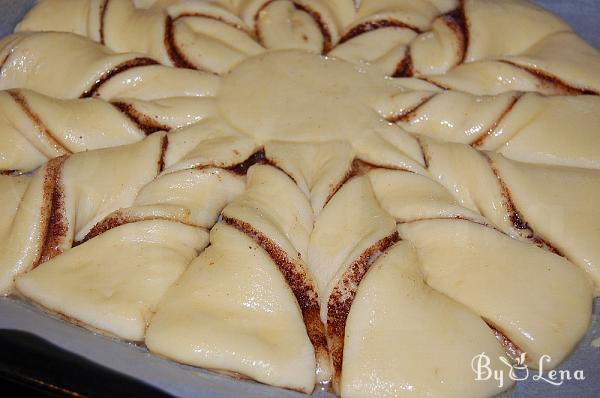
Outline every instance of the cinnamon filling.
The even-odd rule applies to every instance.
[[[310,275],[301,261],[291,259],[286,252],[268,237],[248,223],[238,219],[222,216],[222,221],[228,225],[232,226],[252,239],[262,248],[266,251],[281,272],[294,295],[300,307],[308,336],[314,348],[317,362],[322,367],[327,366],[328,360],[328,352],[325,328],[320,318],[320,310],[318,293]]]
[[[78,246],[114,228],[127,224],[143,221],[155,220],[157,221],[161,220],[175,222],[186,225],[196,227],[201,227],[185,222],[182,220],[175,218],[163,216],[142,216],[123,213],[122,211],[118,211],[111,214],[93,226],[82,240],[74,242],[73,247]]]
[[[469,44],[469,35],[468,24],[464,8],[464,0],[461,0],[458,8],[450,12],[440,16],[455,33],[461,44],[459,56],[459,65],[465,61]]]
[[[191,63],[180,50],[175,40],[174,35],[173,19],[168,15],[165,21],[165,29],[164,44],[168,55],[172,62],[175,67],[191,69],[197,69],[196,66]]]
[[[333,47],[332,41],[332,37],[330,32],[323,20],[320,14],[316,11],[304,5],[294,2],[294,7],[299,10],[304,12],[310,16],[315,22],[319,28],[320,31],[323,38],[322,54],[325,54],[330,51]]]
[[[244,161],[235,165],[224,168],[238,175],[245,175],[250,167],[256,164],[263,164],[268,163],[264,149],[260,149],[260,150],[254,153]]]
[[[167,135],[164,135],[161,140],[161,145],[159,158],[158,163],[158,169],[157,174],[158,174],[164,170],[165,166],[165,158],[168,147],[169,142],[168,137]]]
[[[417,136],[415,137],[421,151],[425,168],[428,169],[430,164],[431,158],[432,157],[428,154],[426,144],[422,141],[420,137]]]
[[[342,370],[344,341],[346,321],[360,283],[373,263],[388,249],[401,240],[398,232],[395,232],[377,242],[361,254],[359,258],[352,263],[347,269],[333,290],[328,300],[327,317],[327,338],[329,345],[329,349],[334,369],[334,387],[339,386],[339,382]]]
[[[408,48],[404,57],[398,64],[395,70],[391,76],[397,78],[402,77],[412,77],[414,74],[414,67],[411,52]]]
[[[514,107],[523,95],[523,93],[518,93],[512,100],[508,107],[504,110],[500,116],[493,122],[489,129],[477,138],[470,145],[474,147],[479,147],[483,145],[486,139],[490,137],[496,130],[498,126],[502,121],[510,112]]]
[[[104,32],[105,24],[105,18],[108,6],[110,0],[104,0],[101,6],[100,5],[99,24],[99,29],[100,43],[104,45],[105,45],[105,30]]]
[[[503,333],[496,327],[488,321],[484,320],[488,326],[492,331],[510,358],[514,361],[516,361],[518,357],[519,359],[523,351],[514,343]]]
[[[124,62],[114,67],[110,70],[103,73],[94,83],[89,89],[85,91],[81,94],[80,98],[87,98],[91,97],[96,96],[98,91],[101,87],[104,84],[113,77],[118,74],[132,68],[145,66],[156,65],[159,63],[153,59],[145,57],[139,57]]]
[[[110,103],[123,113],[132,121],[136,124],[137,127],[145,133],[145,135],[149,135],[155,132],[160,131],[169,131],[172,129],[168,126],[160,123],[151,117],[138,111],[133,105],[125,102],[119,101],[115,101]]]
[[[350,29],[344,36],[340,39],[339,44],[341,44],[356,37],[365,33],[384,28],[400,28],[412,30],[416,33],[422,33],[419,29],[411,25],[396,19],[390,18],[386,19],[383,19],[371,21],[367,21],[359,24]]]
[[[417,104],[413,107],[402,112],[391,116],[385,119],[392,123],[407,122],[411,120],[419,109],[436,96],[432,95],[426,98]]]
[[[34,125],[37,130],[41,133],[49,144],[56,150],[62,154],[71,154],[72,152],[59,142],[54,136],[48,127],[47,127],[36,113],[32,111],[25,97],[18,90],[8,90],[8,93],[19,106],[21,109],[28,117]]]
[[[355,177],[365,175],[370,171],[376,169],[381,169],[401,171],[411,172],[412,171],[396,167],[384,165],[378,165],[355,157],[349,169],[346,173],[344,177],[334,186],[327,198],[325,202],[323,207],[327,206],[330,201],[341,188],[345,184],[351,179]]]
[[[64,190],[61,180],[62,167],[67,155],[48,160],[46,173],[43,184],[43,205],[41,209],[42,230],[45,230],[43,241],[40,250],[40,254],[38,260],[34,262],[34,267],[53,258],[62,252],[60,245],[64,240],[68,231],[68,227],[66,217]]]
[[[564,255],[554,246],[552,244],[536,234],[520,213],[513,202],[510,190],[496,168],[492,159],[486,154],[482,152],[482,156],[486,158],[494,175],[497,179],[501,187],[503,200],[510,220],[515,229],[517,229],[522,237],[533,243],[537,246],[560,256],[564,257]]]
[[[547,72],[536,69],[529,67],[520,65],[510,61],[504,60],[498,61],[512,66],[523,70],[533,75],[537,78],[544,84],[558,88],[559,90],[571,95],[600,95],[600,93],[592,90],[575,87],[556,77]]]

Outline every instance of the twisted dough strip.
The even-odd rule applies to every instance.
[[[209,98],[187,97],[178,97],[147,101],[131,99],[117,99],[107,102],[97,99],[76,99],[64,100],[56,99],[28,90],[14,90],[0,92],[0,133],[2,137],[0,144],[0,172],[28,172],[38,167],[48,160],[62,155],[89,150],[133,143],[156,131],[176,129],[196,122],[216,112],[213,100]]]
[[[103,46],[75,34],[50,32],[48,33],[20,33],[5,37],[0,42],[0,71],[2,75],[0,82],[0,89],[4,90],[16,88],[30,89],[42,94],[63,99],[98,97],[105,99],[122,98],[132,98],[148,100],[182,96],[211,96],[216,92],[219,80],[217,77],[197,71],[165,67],[154,60],[140,54],[131,53],[117,54]]]
[[[246,192],[226,206],[222,213],[222,220],[211,233],[212,250],[202,253],[184,277],[184,282],[165,299],[150,327],[147,342],[151,350],[202,367],[231,370],[274,385],[281,385],[308,393],[312,391],[316,381],[326,381],[330,378],[329,361],[323,325],[320,321],[318,295],[311,276],[305,265],[306,249],[312,224],[312,213],[305,197],[286,174],[270,165],[255,165],[248,169],[248,188]],[[290,299],[275,291],[281,283],[278,279],[284,279],[297,302],[285,317],[300,315],[306,335],[304,343],[299,344],[296,331],[289,329],[299,320],[289,320],[290,326],[283,323],[279,302],[286,303]],[[221,312],[240,314],[233,328],[216,315]],[[207,324],[202,318],[190,325],[187,316],[198,311],[217,321]],[[227,298],[221,288],[198,287],[205,284],[206,277],[214,286],[228,286]],[[254,302],[252,311],[245,310],[244,299]],[[263,275],[278,270],[281,275],[274,279]],[[308,353],[300,354],[297,346],[308,346]],[[173,336],[183,336],[184,343],[174,343]],[[287,363],[278,364],[281,356],[287,359]],[[270,336],[267,345],[260,336]],[[201,347],[193,352],[189,351],[189,346]],[[259,318],[255,321],[247,321],[246,317]],[[248,281],[237,279],[241,273]],[[223,351],[221,355],[213,355],[213,351]],[[257,361],[264,364],[258,367],[253,365]],[[256,280],[259,274],[267,280]],[[234,351],[229,343],[236,341]],[[254,338],[259,338],[261,342],[256,344]],[[275,293],[281,297],[268,297]],[[223,331],[215,334],[214,329]]]
[[[350,0],[327,2],[318,0],[284,1],[261,0],[237,2],[181,2],[165,8],[159,4],[149,8],[138,8],[131,0],[86,1],[73,4],[73,0],[45,0],[33,9],[19,26],[19,30],[54,30],[74,32],[94,39],[117,51],[134,51],[149,54],[167,65],[204,69],[218,73],[225,73],[245,57],[257,54],[264,50],[254,39],[269,49],[294,48],[333,55],[350,61],[375,63],[392,76],[418,76],[442,87],[482,94],[496,94],[510,90],[548,93],[600,94],[600,85],[594,75],[600,66],[598,53],[572,32],[568,25],[548,12],[521,0],[480,0],[362,1],[356,10]]]
[[[571,281],[560,288],[569,291],[569,283],[580,284],[585,291],[580,304],[569,303],[586,307],[590,293],[589,283],[582,280],[583,273],[566,260],[530,244],[523,244],[501,233],[489,220],[484,218],[473,210],[462,207],[460,201],[433,181],[424,177],[400,171],[370,170],[367,175],[382,207],[399,221],[398,229],[402,238],[411,241],[417,248],[427,282],[436,289],[442,291],[479,313],[496,332],[501,331],[513,345],[505,348],[525,351],[532,362],[549,350],[555,350],[551,356],[559,361],[567,355],[580,334],[585,333],[588,309],[584,310],[584,316],[577,315],[573,322],[577,329],[572,335],[556,334],[540,324],[536,324],[535,317],[540,315],[539,311],[553,311],[554,306],[546,307],[546,298],[531,304],[539,308],[531,314],[526,314],[518,302],[507,299],[524,287],[519,283],[525,283],[530,291],[546,290],[552,279],[557,280],[564,278]],[[549,276],[548,280],[530,283],[530,278],[525,278],[519,273],[542,272],[546,264],[553,264],[555,274]],[[475,289],[467,288],[456,281],[461,280],[466,281],[471,280]],[[518,326],[499,313],[509,314],[508,318],[522,318]],[[537,334],[537,342],[531,346],[529,338]],[[554,294],[549,292],[539,292],[535,297]],[[565,316],[553,313],[541,317]],[[513,265],[516,269],[506,270]],[[487,304],[485,297],[491,298]],[[499,279],[506,282],[498,284]],[[436,258],[432,253],[441,255]],[[451,275],[457,276],[454,281]]]
[[[364,15],[342,36],[341,43],[331,54],[348,59],[373,61],[382,64],[387,72],[395,76],[418,76],[443,87],[481,94],[497,94],[508,90],[525,91],[538,91],[549,94],[561,93],[576,93],[599,94],[600,89],[595,76],[600,64],[598,52],[576,36],[566,24],[551,14],[525,1],[517,0],[498,1],[488,0],[466,0],[458,2],[436,2],[441,15],[434,12],[435,8],[426,2],[367,1],[361,3],[357,13]],[[379,53],[375,55],[370,49],[373,43],[384,43],[375,45]],[[415,2],[424,10],[415,12]],[[369,53],[370,59],[360,53]]]
[[[589,199],[600,189],[600,177],[596,171],[578,168],[535,165],[508,160],[498,153],[479,152],[468,146],[455,144],[445,144],[424,140],[424,151],[428,154],[428,172],[453,193],[463,206],[479,212],[496,227],[512,237],[531,242],[552,252],[561,254],[586,271],[598,290],[600,253],[596,247],[600,236],[594,226],[600,221],[600,213]]]
[[[341,391],[342,397],[378,397],[388,391],[399,391],[402,385],[410,385],[413,393],[420,395],[443,395],[488,396],[497,393],[501,390],[487,383],[472,383],[469,370],[459,365],[470,362],[472,357],[484,349],[491,359],[490,366],[493,370],[502,367],[497,358],[505,354],[485,323],[476,315],[460,304],[431,288],[426,284],[416,252],[409,242],[400,242],[379,257],[362,280],[351,308],[345,330],[344,358]],[[421,360],[406,360],[402,358],[427,358],[436,357],[435,368]],[[503,376],[502,381],[511,386],[514,382]],[[371,381],[376,377],[383,384]],[[446,362],[449,357],[453,365]]]
[[[185,363],[224,372],[239,378],[251,378],[267,384],[288,388],[307,393],[313,390],[315,382],[315,354],[306,330],[298,303],[282,274],[267,252],[253,239],[230,225],[219,223],[211,231],[211,245],[196,259],[164,298],[150,324],[146,338],[146,344],[151,352]]]
[[[131,201],[142,186],[154,178],[159,171],[162,157],[164,134],[159,133],[137,144],[108,150],[99,150],[55,158],[35,172],[19,206],[15,208],[5,221],[10,227],[1,243],[14,245],[10,250],[4,251],[0,264],[0,290],[4,293],[10,292],[14,277],[70,248],[75,240],[107,213],[124,206]],[[118,171],[121,167],[137,169],[135,173],[122,173]],[[25,238],[20,231],[23,227],[29,236]]]
[[[509,158],[527,162],[591,168],[600,168],[600,155],[596,149],[600,144],[598,130],[600,123],[600,97],[587,95],[577,96],[544,96],[534,93],[509,92],[498,96],[477,96],[457,91],[447,91],[439,93],[413,92],[399,94],[378,111],[387,119],[396,123],[407,131],[444,141],[469,144],[478,149],[498,152]]]
[[[19,293],[70,321],[96,331],[128,340],[142,342],[147,324],[163,294],[179,277],[191,261],[208,243],[208,233],[202,229],[166,220],[151,220],[127,224],[115,228],[42,264],[17,280]]]

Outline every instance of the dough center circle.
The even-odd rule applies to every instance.
[[[391,79],[366,66],[355,65],[338,59],[316,55],[301,51],[282,51],[268,53],[247,59],[241,63],[224,78],[217,97],[220,110],[229,123],[261,142],[270,140],[318,142],[333,140],[349,139],[377,126],[382,120],[373,107],[379,97],[392,94],[398,91]]]

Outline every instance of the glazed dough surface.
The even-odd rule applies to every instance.
[[[145,342],[151,351],[187,363],[211,369],[237,372],[262,382],[310,392],[315,384],[315,366],[313,349],[307,337],[298,306],[285,281],[270,257],[249,238],[232,227],[220,225],[211,231],[211,246],[192,263],[186,272],[166,295],[151,323]]]
[[[0,295],[17,295],[78,325],[130,341],[144,343],[150,352],[182,363],[309,394],[322,382],[340,397],[488,397],[512,386],[510,380],[476,381],[470,365],[476,355],[487,352],[495,369],[521,358],[531,367],[550,354],[545,370],[559,365],[581,340],[589,326],[594,296],[600,294],[600,162],[600,53],[578,37],[563,20],[524,0],[40,0],[10,35],[0,39]]]
[[[504,388],[498,388],[496,380],[482,381],[473,385],[471,363],[473,357],[484,351],[491,359],[490,368],[500,370],[505,366],[497,358],[506,355],[497,340],[489,334],[487,325],[478,317],[458,303],[430,288],[425,282],[416,252],[410,243],[403,242],[394,247],[375,262],[361,283],[348,318],[344,356],[345,365],[342,375],[342,395],[348,397],[465,396],[483,396],[495,394],[509,388],[513,382],[506,377]],[[414,359],[435,357],[435,362]]]
[[[95,329],[129,340],[140,341],[144,339],[145,329],[159,301],[170,285],[174,283],[197,252],[208,244],[208,236],[204,230],[166,221],[158,222],[144,221],[118,227],[99,236],[38,267],[34,270],[18,279],[17,286],[21,293],[54,312],[84,323]]]

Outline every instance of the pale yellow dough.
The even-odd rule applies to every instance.
[[[341,393],[345,397],[426,397],[430,396],[461,397],[491,396],[509,388],[515,383],[505,374],[500,388],[496,379],[473,382],[472,360],[484,351],[490,359],[490,369],[504,370],[505,366],[498,358],[506,354],[486,324],[475,314],[462,305],[429,287],[425,282],[416,252],[410,243],[403,242],[396,245],[376,261],[361,283],[348,318],[345,341]]]
[[[531,365],[536,367],[542,354],[551,356],[550,365],[555,365],[564,359],[583,336],[588,328],[591,315],[592,291],[591,284],[582,271],[565,259],[529,244],[519,242],[493,229],[470,221],[460,220],[429,220],[399,225],[400,235],[413,243],[417,250],[427,285],[466,305],[497,328],[526,353]]]
[[[20,293],[52,311],[99,330],[127,340],[143,341],[146,327],[159,301],[170,285],[176,281],[196,254],[208,244],[208,235],[205,230],[167,221],[143,221],[117,227],[43,264],[17,280],[17,287]]]
[[[488,397],[511,387],[505,360],[523,354],[530,367],[549,354],[544,370],[557,367],[582,339],[589,325],[594,294],[600,294],[600,213],[596,204],[600,191],[600,53],[578,37],[563,20],[524,0],[39,0],[12,33],[0,42],[0,295],[17,294],[84,327],[146,344],[150,352],[176,361],[310,394],[317,383],[328,383],[341,398],[416,396]],[[504,369],[504,380],[475,380],[471,361],[484,351],[494,369]]]
[[[211,231],[211,246],[200,255],[162,300],[147,332],[146,343],[150,351],[186,363],[211,369],[232,371],[268,384],[299,390],[308,393],[312,391],[315,383],[315,361],[314,352],[305,330],[299,307],[283,277],[267,253],[252,240],[232,227],[219,224]]]

